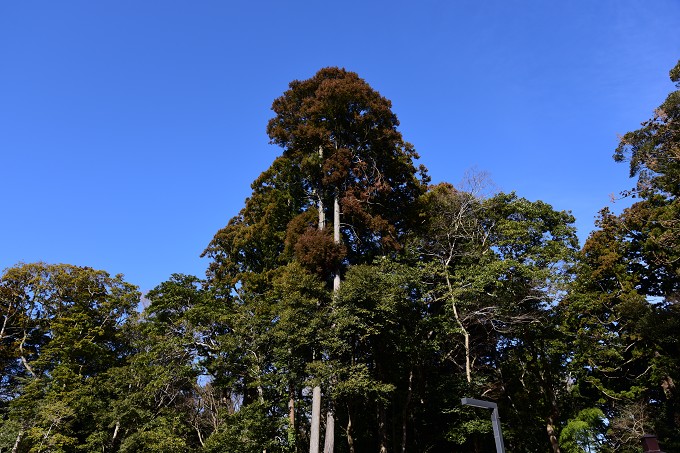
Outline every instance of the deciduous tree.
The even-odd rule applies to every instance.
[[[17,372],[9,416],[19,427],[14,445],[2,446],[23,451],[72,451],[77,446],[88,445],[98,449],[106,449],[111,445],[114,427],[102,424],[111,395],[107,392],[110,371],[123,364],[132,349],[122,327],[134,318],[134,310],[139,300],[137,288],[125,282],[121,275],[112,277],[105,272],[84,267],[35,263],[18,265],[5,271],[0,282],[3,307],[10,307],[11,324],[6,332],[13,337],[11,354],[24,370]]]

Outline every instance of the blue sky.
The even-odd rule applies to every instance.
[[[84,265],[126,275],[127,280],[147,291],[176,272],[202,276],[208,263],[198,257],[216,231],[240,210],[254,180],[281,151],[268,143],[265,129],[272,101],[282,94],[291,80],[309,78],[322,66],[340,66],[356,72],[392,102],[406,140],[414,144],[434,181],[459,182],[468,168],[488,172],[498,188],[534,200],[540,199],[576,215],[580,238],[585,239],[600,208],[611,205],[609,196],[631,186],[626,167],[611,160],[618,136],[639,126],[674,88],[667,75],[680,56],[680,4],[677,0],[523,1],[270,1],[63,1],[0,2],[0,270],[20,262],[43,261]],[[612,208],[618,212],[626,203],[618,201]]]

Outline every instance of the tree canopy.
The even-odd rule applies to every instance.
[[[488,414],[460,405],[461,396],[488,399],[498,402],[507,451],[598,452],[637,452],[641,435],[654,432],[667,452],[680,450],[680,412],[676,383],[680,378],[680,293],[680,90],[673,91],[647,122],[622,137],[613,159],[627,163],[635,186],[622,194],[631,204],[618,215],[605,207],[583,247],[579,247],[572,214],[516,193],[484,192],[479,176],[460,186],[445,182],[432,185],[414,147],[403,139],[390,102],[354,72],[329,66],[306,80],[295,80],[273,104],[266,134],[282,152],[253,183],[243,208],[217,232],[203,253],[210,261],[205,278],[175,274],[144,295],[121,275],[67,264],[20,263],[0,275],[0,452],[127,452],[302,453],[318,440],[330,452],[493,451],[493,436]],[[680,63],[670,71],[671,79],[680,88]],[[328,414],[324,422],[312,420],[320,411]]]

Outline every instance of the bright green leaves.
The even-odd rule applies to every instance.
[[[499,194],[488,199],[480,199],[469,193],[443,184],[433,187],[422,199],[422,228],[412,242],[414,252],[419,256],[428,310],[435,323],[434,335],[427,340],[438,345],[444,360],[451,363],[468,384],[459,391],[477,395],[482,394],[500,401],[505,420],[514,420],[506,434],[509,444],[529,450],[541,448],[545,441],[537,426],[550,425],[556,431],[560,392],[560,368],[563,358],[553,310],[572,278],[571,269],[575,260],[578,246],[571,214],[556,211],[543,201],[534,202],[509,194]],[[466,439],[464,426],[478,426],[467,421],[460,426],[450,426],[447,431],[452,439]],[[459,413],[455,407],[448,407],[450,413]],[[513,406],[504,406],[504,401],[513,401]],[[526,422],[529,413],[532,418],[531,424]]]
[[[140,296],[137,288],[124,282],[121,276],[111,277],[105,272],[77,266],[36,263],[16,266],[7,270],[2,277],[3,306],[12,311],[12,325],[4,332],[12,337],[13,355],[21,370],[12,390],[15,396],[11,404],[11,416],[20,423],[20,430],[17,434],[22,448],[28,451],[73,451],[76,446],[85,445],[105,429],[99,421],[109,398],[105,383],[110,370],[123,364],[131,349],[123,328],[132,320]]]
[[[186,438],[189,433],[184,429],[178,425],[177,421],[170,417],[158,417],[145,424],[142,428],[134,432],[124,439],[118,451],[122,453],[158,453],[173,452],[182,453],[192,451],[187,444]]]
[[[598,435],[603,431],[605,415],[599,408],[588,408],[580,411],[574,419],[570,419],[560,434],[560,442],[562,450],[566,453],[580,453],[586,451],[598,451],[601,446],[601,437]]]
[[[420,284],[418,270],[384,259],[373,265],[361,265],[352,267],[335,301],[333,313],[334,334],[331,340],[331,357],[347,368],[337,372],[346,376],[338,390],[347,393],[363,394],[361,390],[352,390],[353,385],[365,389],[371,389],[372,398],[386,399],[394,386],[414,363],[419,352],[423,346],[422,307]],[[369,394],[364,393],[362,397],[367,398]]]
[[[243,407],[237,412],[227,417],[221,428],[208,439],[203,450],[208,453],[261,453],[265,451],[272,451],[276,452],[283,451],[273,435],[280,428],[275,417],[269,412],[267,406],[262,403],[254,403]]]

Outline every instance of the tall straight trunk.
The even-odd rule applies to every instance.
[[[334,232],[334,241],[336,244],[340,244],[340,209],[338,195],[336,192],[334,199],[334,218],[333,222]],[[340,286],[340,269],[336,269],[333,288],[335,293],[339,290]]]
[[[320,418],[321,404],[321,387],[317,385],[313,388],[312,417],[310,431],[310,453],[319,453]],[[326,226],[326,221],[325,210],[323,200],[323,194],[321,189],[318,194],[317,204],[318,214],[318,227],[319,231],[323,231]],[[320,145],[318,152],[321,161],[323,158],[323,149]]]
[[[321,402],[321,387],[316,385],[313,389],[312,416],[310,435],[310,453],[319,453],[320,422]]]
[[[544,358],[539,364],[539,376],[542,383],[541,387],[544,394],[550,403],[550,410],[546,420],[546,431],[551,447],[553,453],[561,453],[558,437],[556,431],[556,422],[559,416],[559,410],[553,375],[548,367],[548,363]],[[532,351],[533,348],[530,349],[532,357],[538,357],[538,351]]]
[[[402,415],[402,453],[406,453],[407,433],[407,426],[409,410],[411,400],[412,396],[413,378],[413,371],[411,368],[409,372],[408,385],[407,396]]]
[[[326,425],[326,431],[324,449],[324,453],[332,453],[334,450],[334,422],[335,424],[333,408],[329,408],[327,412]]]
[[[558,419],[559,411],[556,394],[554,390],[551,374],[549,372],[545,373],[541,373],[541,377],[544,382],[544,391],[548,396],[551,406],[550,415],[547,417],[546,430],[551,446],[553,453],[561,453],[561,449],[559,443],[555,427],[556,420]],[[546,382],[545,376],[547,376],[548,382]]]
[[[318,222],[318,230],[324,230],[326,225],[325,213],[324,208],[325,210],[323,199],[323,194],[321,190],[317,195],[317,205],[319,221]],[[323,148],[320,146],[318,151],[320,160],[324,159],[323,158]]]
[[[388,453],[387,443],[388,441],[387,437],[386,414],[384,405],[381,401],[378,404],[378,431],[380,442],[379,453]]]
[[[334,449],[334,415],[331,404],[327,413],[326,427],[324,449],[324,453],[333,453]],[[334,197],[334,241],[336,244],[340,243],[340,210],[337,191]],[[318,210],[318,229],[321,230],[325,229],[326,225],[325,209],[323,201],[323,194],[320,190],[318,194],[317,206]],[[318,452],[318,433],[320,422],[320,414],[315,418],[313,409],[312,424],[312,435],[316,429],[317,437],[315,441],[313,434],[310,438],[310,453]],[[314,388],[313,401],[313,407],[320,406],[321,390],[318,386]],[[334,276],[333,287],[334,294],[338,291],[340,286],[340,273],[338,268]],[[320,146],[318,151],[320,160],[323,160],[323,148]],[[317,399],[317,392],[318,394],[318,402]]]
[[[334,413],[331,404],[327,413],[327,419],[325,437],[324,453],[334,453],[334,437],[335,433],[334,428]],[[334,198],[334,217],[333,221],[334,235],[334,242],[339,245],[340,241],[340,208],[339,203],[338,194],[336,191]],[[336,295],[340,287],[340,269],[336,269],[334,277],[333,288],[334,295]]]
[[[294,453],[298,451],[298,446],[296,440],[297,440],[295,418],[295,388],[292,383],[289,386],[289,401],[288,405],[289,413],[288,441],[293,448]]]

